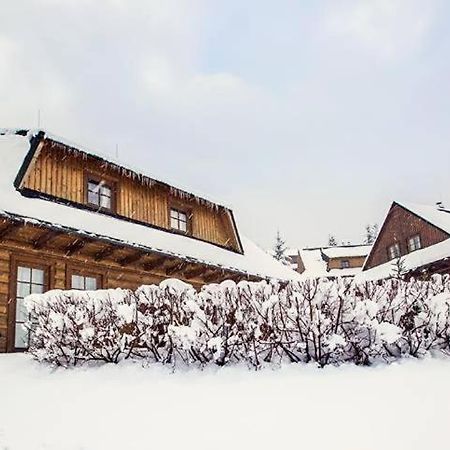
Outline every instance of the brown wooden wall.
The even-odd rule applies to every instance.
[[[32,261],[38,264],[49,266],[50,277],[49,284],[50,289],[66,289],[70,287],[70,270],[98,274],[102,276],[102,285],[103,289],[114,288],[134,289],[144,284],[157,284],[168,277],[162,274],[146,272],[135,268],[118,267],[106,262],[87,262],[85,257],[62,257],[42,249],[38,251],[29,249],[16,248],[6,244],[0,244],[0,353],[7,351],[8,320],[14,320],[8,317],[8,303],[15,298],[13,282],[16,275],[12,273],[13,261]],[[205,283],[198,280],[187,281],[196,288],[200,288]]]
[[[10,252],[4,249],[0,249],[0,352],[6,351],[6,347],[7,341],[6,341],[8,325],[7,318],[8,307],[9,293],[9,285],[10,263]]]
[[[328,269],[341,269],[341,262],[345,260],[349,262],[349,267],[352,268],[358,268],[363,266],[365,259],[365,257],[357,256],[359,257],[348,257],[330,258],[328,262]]]
[[[390,210],[381,230],[378,238],[366,263],[365,270],[374,267],[389,261],[388,252],[388,247],[395,243],[399,243],[402,257],[408,253],[407,241],[411,237],[418,234],[420,235],[422,248],[430,246],[449,238],[448,234],[437,228],[399,205],[395,204]]]
[[[156,183],[152,186],[145,185],[135,179],[120,175],[110,169],[106,168],[99,162],[76,154],[63,151],[44,142],[42,149],[24,180],[23,187],[41,192],[77,203],[86,203],[85,180],[86,173],[91,173],[104,177],[108,177],[117,184],[116,213],[120,216],[169,229],[169,210],[171,205],[181,207],[192,213],[191,230],[192,236],[239,251],[239,245],[234,234],[234,227],[229,216],[224,208],[211,208],[194,201],[178,199],[171,194],[168,188]]]

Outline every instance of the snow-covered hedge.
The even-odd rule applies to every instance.
[[[316,361],[321,366],[351,361],[358,364],[368,364],[376,360],[390,361],[405,355],[420,356],[431,350],[450,351],[450,277],[435,276],[429,282],[392,280],[358,283],[347,279],[294,282],[281,284],[277,282],[235,283],[231,281],[207,285],[198,293],[189,285],[177,280],[166,280],[159,285],[143,286],[136,291],[117,289],[91,292],[73,291],[51,291],[45,294],[28,296],[26,303],[33,319],[30,325],[33,330],[30,351],[38,360],[64,365],[71,365],[90,360],[116,362],[122,359],[143,357],[151,361],[174,364],[178,362],[201,364],[214,363],[220,365],[243,361],[257,368],[268,363]]]

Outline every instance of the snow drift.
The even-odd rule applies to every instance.
[[[429,281],[403,281],[394,279],[375,282],[359,282],[342,278],[332,281],[326,279],[284,283],[277,282],[237,283],[230,281],[204,286],[199,293],[189,285],[177,280],[166,280],[159,285],[143,286],[135,291],[119,289],[87,292],[79,291],[51,291],[41,295],[31,295],[25,300],[32,319],[28,325],[32,331],[31,353],[39,360],[66,366],[92,360],[114,362],[129,358],[140,358],[172,365],[179,363],[204,365],[210,363],[221,365],[242,361],[257,368],[269,363],[296,362],[315,362],[321,366],[344,363],[369,364],[377,360],[391,361],[406,355],[421,356],[433,350],[450,351],[450,277],[435,276]]]

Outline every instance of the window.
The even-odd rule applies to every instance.
[[[345,269],[350,267],[350,263],[349,260],[341,260],[341,269]]]
[[[14,349],[24,349],[28,348],[30,339],[30,331],[25,327],[25,323],[31,319],[25,306],[24,301],[25,297],[31,294],[39,294],[44,293],[47,289],[47,278],[46,271],[41,268],[30,267],[19,264],[17,268],[16,295],[15,310],[14,337]]]
[[[388,255],[390,260],[392,260],[400,257],[401,256],[400,245],[397,243],[394,244],[388,247]]]
[[[113,190],[111,185],[102,180],[88,179],[87,184],[87,201],[90,205],[94,205],[98,208],[109,209],[110,211],[113,207]]]
[[[71,289],[82,290],[95,290],[100,288],[99,277],[97,276],[87,276],[79,274],[74,274],[74,272],[71,276]]]
[[[176,209],[171,208],[170,213],[170,227],[175,230],[182,231],[180,232],[187,233],[188,231],[188,218],[187,213]]]
[[[416,235],[414,236],[413,236],[408,239],[408,248],[409,252],[412,252],[421,248],[421,240],[420,235]]]

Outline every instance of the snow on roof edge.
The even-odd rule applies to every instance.
[[[0,128],[0,135],[25,135],[30,139],[42,132],[44,137],[56,143],[67,147],[79,152],[95,158],[99,158],[116,167],[133,173],[137,176],[166,186],[172,190],[177,191],[183,194],[194,197],[205,203],[215,207],[223,208],[232,211],[232,206],[224,203],[202,193],[184,186],[180,183],[171,180],[163,181],[160,177],[145,173],[125,161],[121,161],[108,154],[97,151],[52,133],[40,128],[31,129],[27,128]]]
[[[23,196],[14,186],[13,182],[24,159],[29,153],[30,144],[28,135],[24,133],[9,132],[7,136],[0,136],[0,153],[3,159],[0,181],[0,208],[7,217],[17,216],[37,225],[57,226],[77,232],[80,230],[88,236],[100,236],[112,242],[127,243],[132,246],[144,248],[150,251],[158,252],[215,267],[268,279],[290,280],[298,278],[300,274],[284,266],[276,261],[244,235],[240,236],[244,254],[234,252],[218,247],[211,243],[195,240],[185,236],[175,235],[143,225],[126,222],[117,218],[77,208],[70,208],[66,205],[42,199]],[[103,234],[106,230],[111,230],[107,237]],[[119,226],[115,225],[117,221],[121,222]]]

